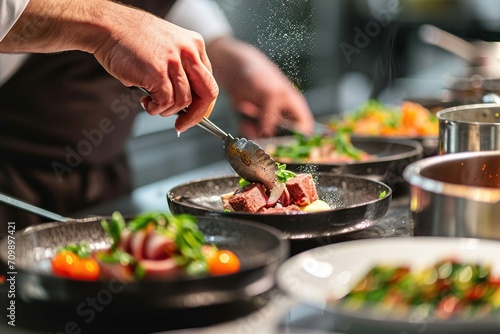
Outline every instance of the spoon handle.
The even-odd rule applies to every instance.
[[[0,193],[0,202],[37,215],[43,217],[50,219],[52,221],[67,222],[74,219],[62,216],[52,212],[27,203],[5,194]]]
[[[228,137],[232,138],[233,137],[222,130],[216,125],[204,116],[203,118],[197,125],[214,135],[218,137],[223,141]]]

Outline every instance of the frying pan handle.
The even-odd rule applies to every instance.
[[[27,203],[15,198],[5,194],[0,193],[0,202],[8,205],[37,215],[43,217],[50,219],[51,221],[66,222],[74,219],[62,216],[57,214]]]

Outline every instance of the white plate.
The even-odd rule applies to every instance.
[[[406,318],[387,318],[378,313],[359,311],[348,312],[327,303],[331,298],[341,297],[350,291],[354,286],[374,265],[382,263],[398,265],[406,264],[417,270],[434,265],[438,261],[452,256],[460,260],[484,264],[491,264],[494,275],[500,275],[500,241],[460,238],[433,237],[389,238],[351,241],[315,248],[294,256],[281,265],[277,272],[277,282],[279,287],[298,302],[316,307],[324,311],[324,316],[332,316],[335,330],[360,333],[372,333],[376,332],[385,333],[466,333],[500,333],[500,319],[499,315],[473,320],[436,321],[413,313]]]

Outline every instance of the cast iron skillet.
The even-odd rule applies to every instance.
[[[293,163],[286,162],[288,170],[304,172],[330,172],[338,174],[349,174],[362,176],[381,181],[389,185],[394,190],[394,195],[398,195],[403,189],[405,184],[402,175],[403,171],[407,165],[422,158],[423,154],[423,147],[418,141],[412,140],[397,140],[389,138],[363,138],[357,137],[351,139],[354,146],[374,156],[375,157],[369,161],[344,163]],[[253,140],[265,149],[272,146],[282,145],[285,146],[295,142],[294,136],[265,138]],[[281,162],[279,158],[274,158],[276,161]]]
[[[333,209],[327,211],[303,214],[269,214],[230,212],[225,212],[221,201],[220,196],[234,191],[238,186],[239,177],[235,175],[221,176],[192,181],[172,188],[167,195],[167,199],[170,210],[175,214],[184,213],[190,213],[196,215],[215,215],[219,217],[232,217],[255,221],[277,229],[281,231],[283,238],[291,241],[292,253],[331,241],[340,236],[356,232],[374,225],[387,213],[392,197],[392,191],[390,187],[379,181],[355,176],[339,175],[324,172],[314,173],[319,198],[329,203]]]
[[[242,268],[239,272],[232,275],[158,280],[147,280],[131,283],[114,280],[92,282],[80,281],[52,276],[50,268],[50,259],[58,247],[73,243],[86,242],[93,249],[106,248],[111,241],[100,225],[101,218],[96,217],[79,221],[47,223],[25,229],[15,233],[15,248],[16,292],[17,303],[39,304],[44,313],[49,308],[73,311],[70,319],[79,320],[81,324],[86,324],[94,311],[94,315],[101,313],[89,305],[91,300],[108,311],[107,316],[116,319],[155,314],[161,314],[164,321],[162,329],[179,327],[181,317],[189,318],[191,326],[197,323],[192,317],[193,311],[208,313],[229,305],[241,305],[250,302],[254,297],[270,291],[274,284],[273,275],[279,264],[288,256],[289,248],[288,243],[281,238],[280,232],[270,227],[243,221],[232,217],[198,217],[198,224],[208,243],[215,243],[221,248],[232,250],[239,256]],[[8,262],[8,237],[0,241],[0,260],[4,266]],[[174,317],[177,323],[168,325],[169,317]],[[148,324],[143,322],[143,328],[147,328]]]

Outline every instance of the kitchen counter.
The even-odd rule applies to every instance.
[[[281,293],[278,288],[274,288],[265,295],[252,301],[254,309],[249,313],[239,316],[234,320],[220,323],[215,321],[210,325],[187,330],[151,331],[155,333],[183,334],[190,333],[209,334],[213,333],[222,334],[242,333],[247,334],[277,334],[288,333],[292,334],[313,333],[332,333],[332,319],[318,309],[297,303]],[[163,180],[137,189],[128,196],[106,204],[76,213],[71,217],[76,218],[92,215],[108,215],[117,209],[126,215],[151,210],[168,210],[166,195],[171,188],[182,183],[213,176],[233,174],[232,170],[226,161],[221,161],[216,163]],[[408,196],[403,195],[392,199],[390,210],[378,224],[364,230],[330,241],[337,242],[359,239],[401,236],[411,236],[413,228],[408,206]],[[5,334],[24,333],[42,333],[43,331],[22,329],[21,327],[12,327],[4,323],[5,319],[0,324],[0,331]],[[103,332],[113,332],[117,330],[123,334],[123,329],[114,329],[106,328]],[[97,333],[97,329],[93,328],[89,333]],[[20,319],[19,323],[24,322],[28,319]],[[27,312],[22,314],[31,314]],[[140,323],[140,319],[136,320]]]

